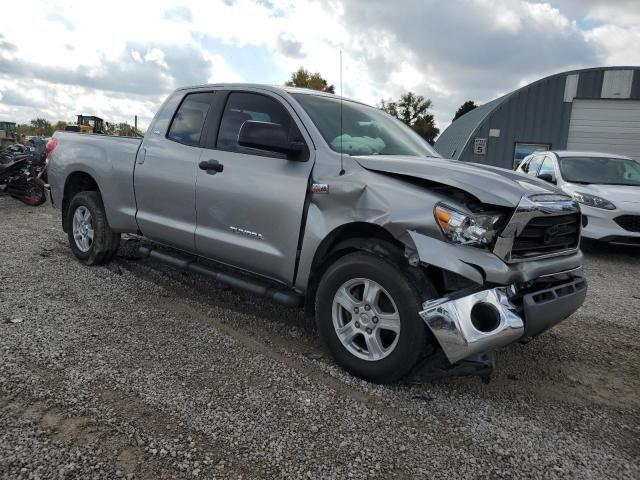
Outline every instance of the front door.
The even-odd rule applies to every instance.
[[[139,152],[135,168],[134,181],[137,209],[136,219],[141,232],[149,238],[191,252],[196,251],[194,238],[196,226],[195,190],[198,165],[203,152],[201,145],[204,127],[214,96],[214,92],[198,92],[186,95],[181,101],[173,118],[163,131],[156,128],[146,136]]]
[[[196,203],[197,225],[195,239],[197,252],[203,256],[290,284],[293,280],[300,231],[309,178],[313,165],[313,149],[307,148],[302,156],[293,161],[283,154],[243,147],[238,144],[239,131],[245,121],[252,120],[280,123],[289,131],[291,140],[301,140],[311,146],[310,140],[302,135],[291,106],[276,95],[233,90],[228,95],[213,148],[204,150],[202,160],[220,164],[218,170],[197,170]]]

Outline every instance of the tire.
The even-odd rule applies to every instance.
[[[316,322],[320,336],[338,364],[354,375],[376,383],[392,383],[407,375],[423,356],[429,342],[433,341],[423,321],[418,315],[424,298],[435,298],[435,290],[429,283],[421,296],[408,273],[397,266],[392,260],[366,252],[356,252],[343,256],[327,269],[319,283],[316,298]],[[368,301],[364,301],[365,289],[369,294],[378,292],[376,296],[370,296]],[[342,332],[342,340],[338,332]]]
[[[32,206],[37,206],[41,205],[46,202],[46,196],[44,187],[44,183],[39,179],[33,178],[29,179],[26,185],[24,194],[17,198],[21,201],[27,205]]]
[[[99,265],[108,263],[115,255],[119,247],[120,233],[113,233],[107,221],[101,195],[96,191],[82,191],[75,195],[70,202],[65,220],[68,239],[72,252],[80,262],[89,265]],[[78,224],[74,225],[74,219],[76,215],[80,215],[85,223],[79,222],[82,228],[78,229]],[[75,238],[80,234],[81,239]],[[90,230],[92,234],[88,235]]]

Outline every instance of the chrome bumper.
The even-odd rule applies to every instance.
[[[475,354],[489,352],[519,340],[529,339],[537,336],[568,317],[580,307],[585,299],[587,291],[587,283],[581,275],[564,272],[557,275],[566,277],[562,283],[522,292],[517,308],[511,301],[509,293],[518,289],[514,286],[490,289],[455,298],[447,297],[425,302],[420,314],[440,345],[450,363],[455,363]]]
[[[473,354],[491,351],[511,343],[522,337],[524,333],[524,321],[516,311],[516,307],[511,304],[506,293],[506,288],[497,288],[478,292],[458,299],[452,299],[448,297],[426,302],[420,315],[436,338],[449,361],[455,363]]]

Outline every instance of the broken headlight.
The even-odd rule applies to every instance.
[[[440,204],[435,207],[434,214],[435,218],[443,233],[448,239],[455,243],[466,245],[484,247],[491,243],[498,232],[497,227],[501,219],[501,215],[497,214],[487,214],[465,213],[443,204]]]

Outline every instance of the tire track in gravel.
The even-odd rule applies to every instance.
[[[190,464],[199,461],[198,470],[203,475],[213,472],[221,459],[214,453],[222,446],[220,442],[195,429],[187,428],[181,419],[147,404],[134,393],[123,391],[101,382],[94,382],[86,387],[86,396],[92,399],[90,405],[80,408],[51,399],[51,391],[64,384],[66,379],[63,372],[37,365],[22,353],[14,355],[22,359],[21,367],[37,378],[40,390],[45,385],[51,389],[43,399],[24,388],[19,394],[7,394],[0,388],[0,412],[42,431],[52,441],[68,448],[81,448],[86,445],[99,445],[114,473],[119,470],[126,476],[132,474],[136,479],[149,480],[176,478],[176,475],[191,478],[193,469],[180,469],[179,460],[187,458]],[[225,476],[260,478],[260,471],[237,464],[232,467],[225,465]],[[168,446],[163,455],[161,445]]]
[[[125,434],[115,431],[96,418],[88,415],[81,415],[70,412],[61,406],[52,405],[48,402],[35,399],[25,394],[8,396],[4,396],[0,390],[1,412],[6,421],[0,421],[8,431],[9,425],[6,419],[11,419],[11,424],[19,428],[28,428],[33,429],[50,442],[67,450],[86,450],[91,457],[93,448],[87,449],[87,446],[98,448],[97,452],[108,463],[113,477],[118,476],[116,472],[122,472],[123,476],[133,475],[136,479],[149,480],[175,478],[176,471],[167,460],[151,459],[140,446],[133,446]],[[16,472],[23,468],[29,470],[29,459],[23,459],[15,468]],[[11,473],[11,464],[3,466]]]

